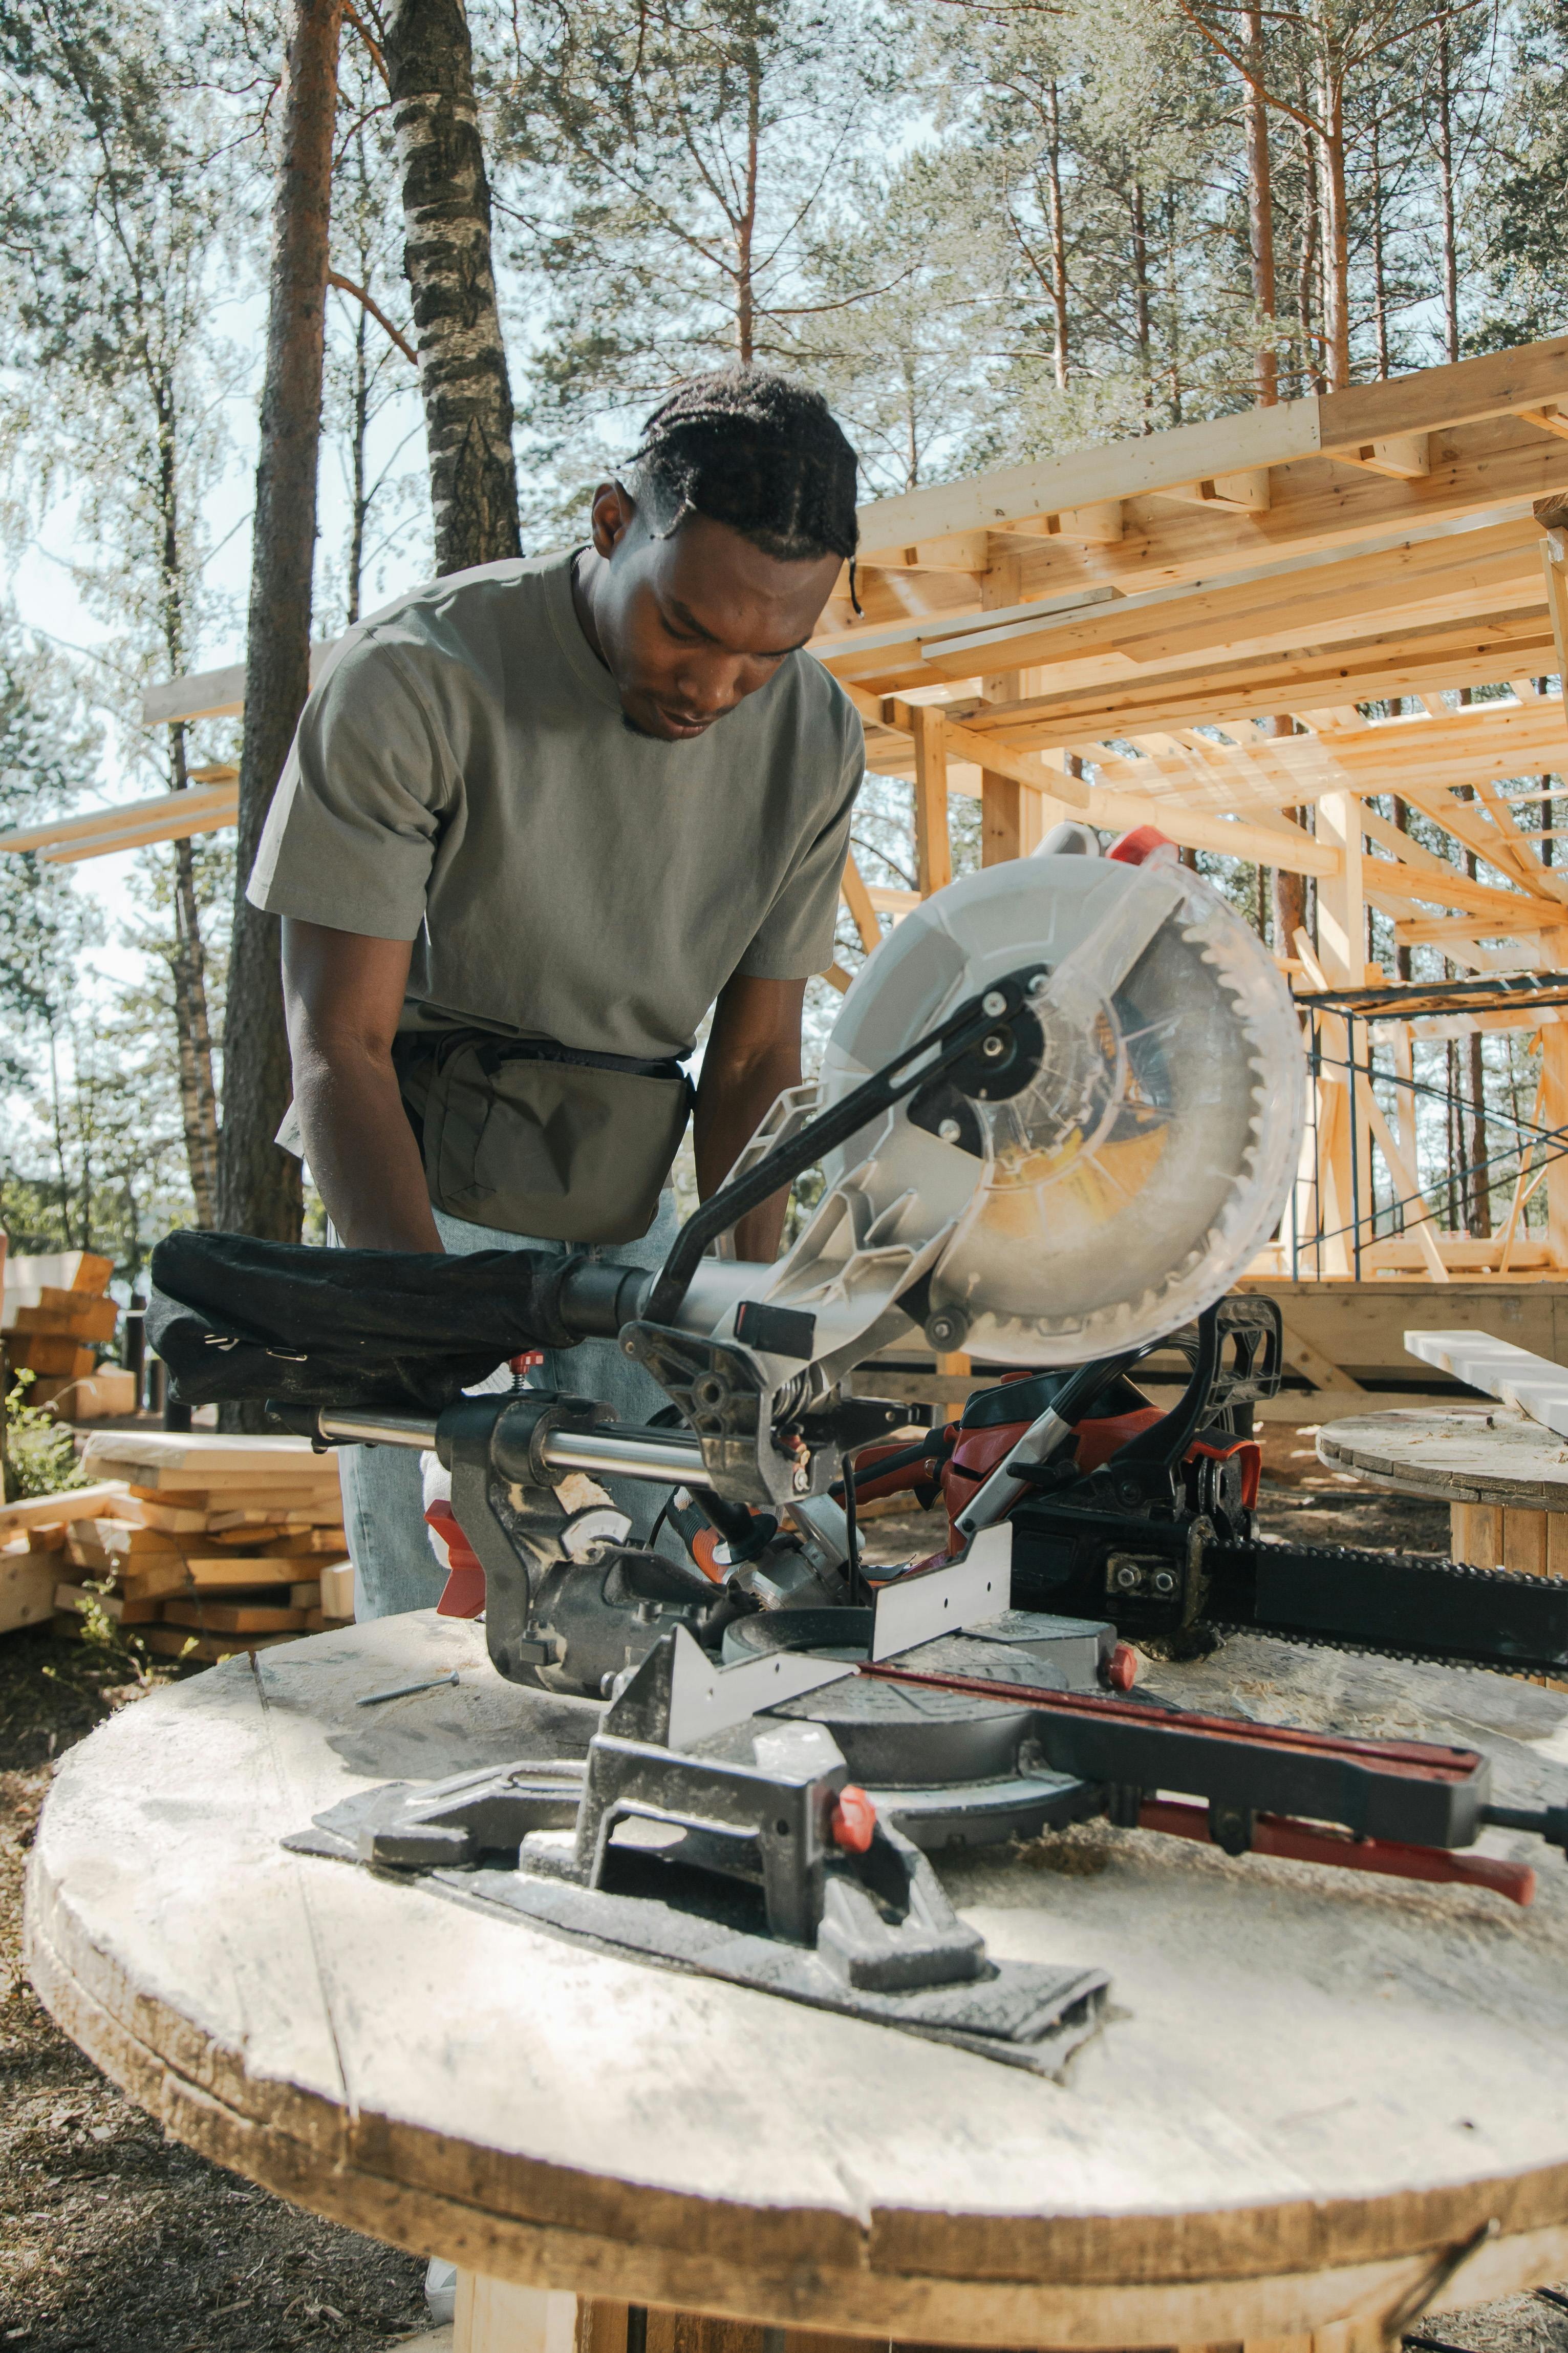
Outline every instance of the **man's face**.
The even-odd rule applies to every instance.
[[[594,546],[605,562],[594,568],[587,596],[590,637],[615,680],[627,723],[637,733],[667,742],[692,741],[771,679],[784,659],[810,637],[840,569],[836,555],[790,563],[769,556],[728,526],[690,512],[668,538],[652,538],[637,520],[631,498],[618,484],[601,484],[593,511]]]

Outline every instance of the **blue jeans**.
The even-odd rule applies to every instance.
[[[445,1584],[423,1521],[422,1455],[404,1448],[344,1446],[339,1454],[348,1547],[355,1570],[355,1615],[361,1620],[434,1607]],[[620,1420],[644,1423],[669,1401],[656,1381],[609,1340],[584,1342],[571,1350],[549,1351],[531,1379],[538,1386],[587,1394],[612,1407]],[[463,1255],[499,1248],[535,1250],[563,1259],[583,1246],[508,1234],[436,1210],[432,1213],[447,1251]],[[665,1192],[650,1232],[631,1243],[588,1246],[588,1254],[654,1270],[663,1262],[679,1224],[673,1192]],[[605,1477],[600,1482],[632,1521],[635,1534],[645,1538],[671,1490],[657,1483]],[[507,1386],[505,1367],[480,1388]]]

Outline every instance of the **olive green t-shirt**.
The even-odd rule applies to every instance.
[[[348,633],[309,699],[268,820],[247,890],[256,906],[339,930],[415,943],[403,1026],[495,1025],[586,1050],[654,1060],[689,1052],[700,1020],[732,975],[802,978],[831,963],[838,889],[865,757],[859,720],[837,681],[807,653],[791,653],[769,682],[694,742],[667,744],[628,731],[610,674],[586,645],[572,603],[570,552],[455,574],[407,596]]]

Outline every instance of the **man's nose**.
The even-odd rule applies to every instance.
[[[745,693],[746,658],[715,651],[684,668],[679,681],[682,703],[692,716],[718,717],[734,707]]]

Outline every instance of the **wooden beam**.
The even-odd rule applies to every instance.
[[[1538,623],[1500,622],[1489,634],[1470,624],[1437,623],[1386,640],[1378,636],[1353,647],[1308,648],[1295,655],[1215,662],[1203,670],[1163,671],[1116,686],[1102,682],[1063,689],[994,715],[989,723],[1016,749],[1068,746],[1198,722],[1231,726],[1262,715],[1300,711],[1345,695],[1359,701],[1491,681],[1525,660],[1538,659],[1544,670],[1557,667],[1544,610]],[[974,705],[959,704],[958,715],[966,724],[974,722]]]
[[[1133,793],[1093,786],[1042,764],[1037,755],[1021,754],[942,716],[944,752],[1018,781],[1031,791],[1065,804],[1100,829],[1120,832],[1152,822],[1181,846],[1207,849],[1236,858],[1281,866],[1289,871],[1331,877],[1339,871],[1338,852],[1293,828],[1281,832]],[[910,734],[933,715],[932,706],[914,705],[891,697],[880,706],[884,724]],[[919,738],[915,737],[918,777]]]
[[[1166,490],[1168,485],[1264,467],[1315,453],[1321,448],[1317,400],[1310,398],[1092,448],[875,502],[859,512],[862,561],[912,541],[956,530],[1005,525],[1017,518],[1047,514]]]
[[[1562,905],[1542,895],[1514,894],[1470,879],[1436,859],[1431,867],[1370,857],[1363,861],[1363,886],[1370,895],[1375,889],[1382,900],[1401,907],[1437,906],[1471,911],[1472,914],[1506,923],[1514,917],[1556,929],[1564,923]]]
[[[1466,424],[1509,413],[1519,414],[1561,396],[1568,375],[1568,337],[1558,337],[1455,364],[1440,364],[1330,395],[1320,400],[1321,447],[1329,453],[1401,435]]]
[[[1181,503],[1217,507],[1236,512],[1253,513],[1267,512],[1271,502],[1269,475],[1266,467],[1223,474],[1171,485],[1156,494]]]
[[[1173,802],[1154,800],[1136,794],[1095,786],[1090,790],[1087,818],[1100,829],[1120,833],[1150,823],[1180,846],[1200,849],[1253,862],[1331,879],[1339,872],[1340,854],[1335,845],[1315,839],[1294,828],[1286,835],[1213,812],[1194,810]]]
[[[1373,615],[1386,628],[1390,614],[1438,604],[1450,610],[1465,596],[1527,607],[1540,601],[1534,528],[1521,518],[1454,536],[1405,540],[1346,558],[1338,554],[1265,566],[1216,586],[1158,589],[1089,611],[978,618],[968,629],[923,643],[922,660],[942,677],[963,677],[982,667],[1060,663],[1113,651],[1132,663],[1150,664],[1225,651],[1235,657],[1296,646]]]
[[[1518,412],[1526,421],[1542,430],[1568,438],[1568,416],[1557,403],[1547,403],[1539,406]]]
[[[868,954],[879,944],[882,935],[867,886],[851,851],[847,857],[841,881],[841,895],[855,924],[863,948]]]
[[[1197,426],[1186,426],[875,502],[860,511],[861,544],[866,561],[883,551],[959,530],[1005,525],[1015,520],[1114,499],[1133,498],[1187,483],[1352,450],[1410,436],[1530,413],[1562,398],[1568,368],[1568,336],[1355,387],[1337,394],[1248,410]]]
[[[947,727],[940,709],[929,706],[910,706],[916,763],[914,805],[918,883],[922,898],[945,887],[952,881],[952,861],[948,816],[947,760]]]
[[[64,863],[127,848],[216,830],[237,822],[237,786],[226,769],[222,779],[137,801],[84,812],[0,834],[0,851],[42,854],[47,862]]]
[[[1058,771],[1047,772],[1037,754],[1015,752],[1011,747],[942,716],[946,754],[1022,784],[1036,792],[1045,792],[1076,808],[1087,811],[1089,804],[1089,789],[1079,780]],[[881,724],[915,737],[918,760],[918,723],[933,706],[914,704],[891,696],[879,705]]]
[[[1058,539],[1085,545],[1107,546],[1118,544],[1124,534],[1123,508],[1121,500],[1110,499],[1015,521],[989,535],[1010,546],[1015,540]]]
[[[1426,476],[1430,471],[1428,435],[1422,433],[1412,433],[1363,443],[1334,453],[1339,460],[1394,480],[1411,480]]]

